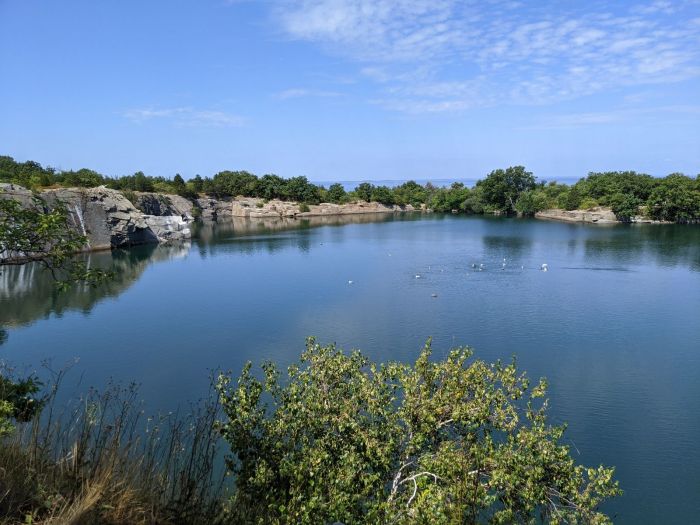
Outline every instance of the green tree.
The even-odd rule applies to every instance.
[[[198,173],[190,182],[192,186],[193,191],[196,193],[200,193],[204,190],[203,189],[204,182],[202,178]]]
[[[536,180],[532,173],[527,171],[523,166],[510,167],[505,170],[499,169],[493,171],[484,179],[477,182],[477,186],[481,188],[483,195],[486,204],[492,207],[496,210],[506,213],[514,213],[516,210],[515,205],[520,195],[525,191],[534,189],[536,185]]]
[[[267,174],[260,178],[258,186],[258,197],[268,200],[277,199],[284,199],[286,196],[286,181],[282,178],[273,174]]]
[[[213,188],[212,193],[218,196],[239,196],[252,197],[257,196],[257,188],[258,180],[256,176],[246,171],[223,171],[214,175],[212,182]]]
[[[76,282],[85,282],[95,285],[110,277],[108,273],[98,269],[88,267],[83,263],[75,259],[73,255],[85,248],[86,238],[76,232],[64,207],[60,205],[45,211],[43,202],[37,199],[33,206],[24,206],[15,199],[4,196],[0,191],[0,264],[23,264],[30,261],[36,262],[51,272],[59,287],[64,288]]]
[[[356,187],[353,192],[357,199],[369,202],[372,200],[372,193],[375,188],[371,183],[363,182]]]
[[[143,172],[139,171],[133,175],[133,187],[131,188],[135,191],[148,192],[154,191],[154,186],[152,182]]]
[[[581,194],[581,192],[578,185],[575,185],[559,194],[557,200],[559,206],[564,209],[569,210],[574,210],[579,208],[584,198]]]
[[[533,190],[528,190],[522,193],[518,199],[515,207],[518,213],[527,216],[532,216],[538,212],[548,208],[548,199],[544,189],[535,189]]]
[[[77,171],[67,171],[61,173],[62,184],[67,187],[95,187],[104,183],[104,177],[100,174],[92,170],[83,168]]]
[[[315,185],[309,182],[305,176],[298,176],[290,178],[286,181],[285,192],[288,198],[294,201],[314,204],[318,204],[320,201],[320,195],[319,188]]]
[[[617,219],[623,222],[629,222],[634,217],[639,214],[639,209],[641,202],[639,198],[632,194],[616,193],[606,199]]]
[[[651,193],[647,201],[648,214],[654,219],[678,222],[693,222],[700,221],[700,175],[695,181],[689,177],[679,173],[674,173],[662,179]]]
[[[585,468],[574,463],[567,447],[560,442],[565,428],[550,425],[546,418],[545,382],[532,386],[513,364],[490,364],[473,359],[469,348],[454,349],[443,361],[432,361],[429,342],[413,365],[398,363],[374,364],[358,351],[346,354],[332,346],[321,347],[311,338],[299,364],[291,366],[284,381],[274,364],[264,364],[264,380],[255,379],[249,362],[234,385],[228,376],[221,376],[217,386],[227,419],[219,426],[233,453],[227,464],[236,476],[236,489],[231,504],[234,519],[251,523],[469,523],[483,522],[498,523],[610,523],[597,508],[604,499],[620,493],[611,468]]]
[[[347,194],[342,184],[338,183],[334,183],[329,186],[327,193],[327,197],[330,202],[339,204],[344,202],[347,198]]]
[[[395,204],[403,205],[410,204],[416,207],[419,207],[427,201],[427,193],[424,187],[412,180],[410,180],[398,186],[393,189]]]
[[[392,190],[388,187],[384,185],[380,185],[382,186],[377,186],[372,189],[371,196],[370,200],[386,205],[394,205],[394,196]]]

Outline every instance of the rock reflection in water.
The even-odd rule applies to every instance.
[[[14,266],[0,266],[0,327],[15,327],[31,323],[38,319],[47,318],[52,314],[59,315],[72,310],[90,312],[95,305],[105,298],[118,296],[136,282],[147,267],[152,263],[187,256],[192,243],[184,242],[168,245],[144,245],[129,249],[90,253],[79,256],[89,268],[100,268],[112,271],[115,277],[101,286],[75,285],[64,291],[59,291],[50,273],[36,263]]]

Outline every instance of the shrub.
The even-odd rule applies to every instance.
[[[560,443],[565,427],[553,427],[546,420],[545,382],[531,388],[528,379],[514,365],[491,364],[471,359],[473,353],[467,347],[454,350],[442,361],[432,362],[429,342],[413,366],[399,363],[374,364],[358,351],[346,354],[332,346],[321,347],[311,338],[299,364],[291,366],[283,382],[275,365],[264,364],[264,380],[254,378],[249,362],[234,385],[228,376],[220,376],[218,388],[226,418],[220,428],[234,455],[227,464],[237,477],[236,490],[231,501],[232,519],[248,523],[462,523],[467,522],[514,523],[609,523],[608,519],[596,509],[605,498],[619,494],[617,483],[612,480],[613,468],[584,469],[573,462],[568,447]]]
[[[303,202],[299,204],[299,212],[303,213],[307,212],[311,211],[310,210],[309,206],[305,203],[304,204]]]
[[[589,210],[591,209],[599,206],[599,204],[596,200],[589,197],[587,197],[583,199],[579,205],[579,209]]]

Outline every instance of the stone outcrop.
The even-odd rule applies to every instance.
[[[230,218],[232,215],[231,199],[216,199],[209,196],[205,196],[196,199],[196,205],[199,210],[201,218],[204,220],[217,220],[221,218]]]
[[[192,221],[194,218],[193,211],[194,205],[190,200],[178,195],[168,195],[146,192],[134,192],[134,196],[132,202],[137,209],[147,215],[160,216],[181,216],[183,220]]]
[[[240,197],[231,202],[231,215],[235,217],[258,218],[296,218],[361,214],[407,212],[417,211],[412,205],[400,206],[390,206],[375,202],[358,201],[353,203],[343,204],[322,203],[318,205],[308,205],[308,211],[301,211],[299,203],[277,200],[265,201],[261,199]]]
[[[171,202],[168,206],[154,211],[169,212],[175,210],[177,214],[167,215],[146,214],[139,210],[121,192],[101,186],[94,188],[63,188],[46,190],[35,196],[31,191],[16,185],[4,185],[0,188],[4,196],[16,199],[26,206],[42,206],[49,209],[60,204],[66,208],[71,223],[74,229],[88,238],[87,250],[95,250],[115,248],[138,244],[170,242],[189,239],[191,235],[188,222],[192,219],[192,205],[188,207],[181,202]]]
[[[578,222],[604,224],[611,224],[619,222],[610,208],[602,207],[597,207],[587,210],[571,210],[553,209],[541,211],[535,214],[535,218],[557,220],[568,222]]]
[[[0,183],[0,198],[11,198],[20,202],[23,207],[26,208],[32,207],[37,208],[41,207],[40,202],[36,198],[33,192],[21,186],[10,183]]]

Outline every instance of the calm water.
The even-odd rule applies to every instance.
[[[616,465],[625,496],[606,507],[618,523],[698,523],[700,512],[700,228],[688,226],[587,226],[529,220],[435,216],[319,223],[235,223],[201,226],[191,246],[150,247],[90,256],[90,264],[114,267],[118,277],[107,288],[55,294],[46,276],[29,267],[3,268],[0,277],[0,323],[6,331],[0,357],[16,365],[36,366],[49,357],[57,367],[77,356],[80,360],[72,375],[84,374],[84,382],[100,387],[111,377],[143,383],[141,391],[151,409],[171,409],[204,393],[209,370],[220,367],[237,371],[246,360],[274,359],[284,364],[296,359],[308,335],[349,348],[357,346],[376,359],[412,360],[430,335],[438,357],[456,344],[469,344],[485,360],[516,358],[532,377],[548,377],[554,422],[568,421],[568,436],[579,463]],[[474,271],[472,264],[485,264],[484,271]],[[537,270],[545,262],[550,272]]]

